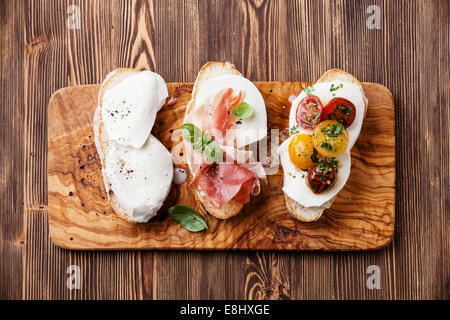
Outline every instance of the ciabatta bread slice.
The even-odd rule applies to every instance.
[[[199,90],[208,80],[224,75],[235,75],[242,76],[242,74],[236,69],[234,65],[228,62],[224,63],[216,62],[207,62],[201,69],[194,84],[192,93],[192,97],[186,109],[186,113],[185,119],[195,106],[197,97]],[[233,200],[225,204],[220,208],[214,205],[206,196],[202,196],[201,192],[196,189],[197,200],[201,202],[209,213],[219,219],[227,219],[236,215],[242,210],[243,204]],[[188,161],[189,168],[192,175],[193,173],[190,165]]]
[[[318,220],[326,209],[330,208],[334,201],[336,197],[334,197],[325,203],[321,206],[317,207],[306,207],[300,204],[285,194],[285,199],[286,207],[291,216],[296,219],[300,221],[307,222],[312,222]],[[327,82],[347,82],[355,84],[360,89],[361,93],[364,98],[365,108],[364,117],[367,111],[368,102],[363,89],[362,85],[358,79],[351,74],[342,70],[338,69],[333,69],[328,71],[323,75],[319,79],[316,83]]]
[[[120,205],[116,196],[112,191],[110,182],[104,170],[106,166],[106,160],[108,157],[108,151],[112,148],[110,148],[115,142],[110,140],[106,129],[102,120],[102,112],[103,96],[108,90],[113,88],[126,78],[140,73],[141,71],[135,69],[121,68],[113,71],[107,75],[100,88],[98,98],[99,104],[95,112],[93,121],[94,131],[95,143],[102,167],[102,173],[106,192],[111,206],[117,215],[124,220],[133,223],[147,222],[145,221],[137,221],[132,219],[130,213]],[[156,139],[150,133],[148,139]],[[164,197],[165,198],[169,194],[170,187]]]

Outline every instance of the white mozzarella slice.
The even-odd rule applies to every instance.
[[[114,141],[124,146],[131,146],[135,148],[139,148],[144,144],[148,137],[155,121],[156,115],[159,110],[163,105],[168,95],[167,87],[162,77],[155,73],[150,71],[143,71],[137,74],[129,76],[104,93],[103,97],[101,117],[110,140]]]
[[[171,155],[165,147],[151,133],[144,145],[138,149],[129,146],[125,146],[111,142],[106,154],[105,165],[104,169],[106,178],[111,185],[111,189],[114,193],[117,203],[130,219],[137,222],[146,222],[155,215],[161,207],[170,190],[173,176],[173,168]]]
[[[351,161],[350,151],[348,150],[343,154],[335,158],[341,163],[341,167],[338,169],[337,178],[335,185],[329,189],[319,194],[313,193],[306,183],[306,172],[299,169],[291,162],[288,149],[292,136],[280,145],[279,152],[284,173],[283,192],[298,203],[306,207],[319,207],[331,199],[344,187],[349,176],[350,175]]]
[[[244,94],[243,102],[248,103],[254,110],[254,114],[250,119],[240,120],[240,124],[236,124],[235,133],[237,148],[241,148],[245,146],[263,139],[267,134],[267,116],[265,103],[261,94],[254,84],[244,77],[235,75],[222,75],[208,81],[199,89],[196,100],[196,104],[193,108],[194,111],[206,104],[210,103],[211,97],[213,97],[220,91],[226,88],[232,88],[235,93],[242,91]]]
[[[349,135],[349,150],[351,150],[359,136],[364,118],[366,97],[361,92],[360,88],[355,84],[347,82],[325,82],[321,83],[313,84],[311,94],[318,96],[324,108],[333,98],[339,97],[344,98],[352,102],[356,109],[356,114],[355,119],[351,126],[346,129]],[[296,127],[298,132],[301,133],[312,134],[313,130],[308,129],[304,129],[297,125],[296,118],[296,113],[298,106],[306,95],[304,89],[297,98],[292,102],[289,119],[289,128]],[[343,87],[333,91],[330,90],[332,84],[336,87],[343,83]]]

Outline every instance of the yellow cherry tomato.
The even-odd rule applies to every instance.
[[[312,138],[314,143],[314,146],[321,155],[328,157],[335,157],[340,155],[344,153],[348,146],[349,141],[348,134],[344,126],[340,123],[334,120],[327,120],[319,123],[315,128],[313,132]]]
[[[297,134],[290,141],[288,150],[290,158],[292,162],[299,169],[306,170],[317,162],[320,157],[316,150],[314,148],[313,141],[311,136],[307,134]]]

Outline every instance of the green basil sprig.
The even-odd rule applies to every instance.
[[[203,230],[208,229],[208,225],[203,216],[196,212],[192,207],[185,205],[176,205],[169,208],[168,212],[171,217],[181,225],[188,230],[192,232],[198,232]]]
[[[195,150],[199,150],[202,146],[202,133],[200,129],[194,125],[192,124],[183,124],[182,129],[182,133],[185,140],[193,144],[194,151]]]
[[[219,144],[207,133],[203,134],[200,129],[193,124],[188,123],[182,125],[182,131],[184,139],[189,142],[193,144],[193,150],[201,150],[207,159],[214,162],[223,162],[223,154]]]
[[[232,113],[235,118],[242,120],[250,119],[253,115],[254,111],[252,107],[248,103],[244,102],[241,102],[233,107],[232,109]]]

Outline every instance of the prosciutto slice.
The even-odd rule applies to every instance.
[[[241,91],[236,97],[233,93],[233,89],[229,88],[221,91],[213,98],[213,103],[214,107],[210,117],[208,127],[208,131],[211,135],[218,143],[222,145],[226,145],[230,141],[225,141],[227,131],[235,126],[236,120],[232,114],[232,108],[243,101],[243,95]]]
[[[193,183],[197,187],[206,193],[209,198],[213,201],[216,206],[221,207],[232,200],[242,203],[248,203],[250,200],[250,195],[256,178],[253,172],[238,164],[234,163],[216,163],[205,166],[203,170],[197,175]]]
[[[233,157],[232,161],[226,161],[219,163],[213,163],[209,161],[202,155],[201,151],[193,151],[192,144],[185,142],[184,144],[194,176],[193,186],[205,193],[212,202],[219,208],[232,200],[244,204],[250,202],[250,195],[257,195],[260,190],[260,186],[258,176],[245,165],[239,164]],[[208,118],[204,132],[208,132],[222,147],[224,151],[224,159],[226,159],[227,154],[226,150],[234,149],[234,141],[227,141],[227,130],[231,129],[235,126],[236,120],[232,114],[232,108],[237,104],[243,101],[243,95],[241,91],[235,96],[231,87],[221,91],[213,97],[211,107],[212,112],[208,112]],[[194,121],[200,119],[191,119]]]

